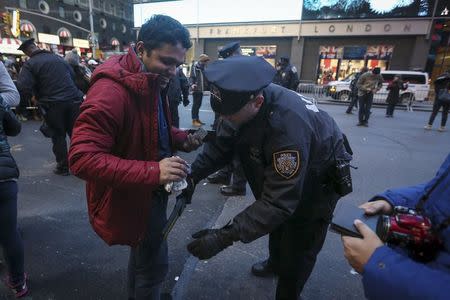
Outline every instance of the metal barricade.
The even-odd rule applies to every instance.
[[[305,96],[310,98],[314,98],[316,101],[321,99],[326,98],[325,91],[325,86],[316,84],[315,83],[311,81],[312,82],[300,82],[298,86],[297,87],[297,92]]]

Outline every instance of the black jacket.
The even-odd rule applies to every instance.
[[[207,80],[203,73],[204,69],[204,66],[200,66],[198,62],[194,63],[191,69],[189,80],[190,85],[196,84],[196,88],[191,90],[194,92],[201,92],[208,91],[209,89],[208,81]]]
[[[15,136],[19,134],[21,130],[21,123],[17,119],[7,104],[5,104],[2,97],[0,95],[0,180],[14,179],[19,177],[19,171],[16,163],[10,152],[10,147],[6,136]]]
[[[299,81],[298,74],[296,68],[294,67],[290,64],[289,64],[279,69],[281,70],[278,70],[274,78],[273,83],[277,84],[286,88],[296,91]]]
[[[402,79],[397,81],[393,81],[388,85],[387,89],[389,92],[387,97],[386,102],[391,104],[395,104],[399,101],[400,97],[400,90],[406,90],[407,88],[407,84],[403,83]]]
[[[447,88],[450,83],[450,73],[446,72],[438,76],[434,82],[435,90],[435,95],[437,96],[439,92],[439,90]]]
[[[333,119],[325,112],[319,109],[304,97],[277,85],[271,84],[263,90],[264,103],[257,116],[237,132],[225,126],[223,122],[219,124],[217,139],[213,142],[205,144],[204,149],[192,165],[192,177],[197,182],[225,165],[233,158],[233,149],[236,149],[256,201],[233,219],[233,226],[238,229],[238,240],[249,242],[274,230],[280,225],[293,217],[307,220],[330,219],[337,199],[335,191],[325,192],[331,185],[323,186],[328,178],[330,167],[334,166],[335,160],[350,160],[351,156],[345,151],[342,133]]]
[[[89,88],[89,78],[88,78],[84,69],[86,67],[79,65],[75,66],[73,65],[71,66],[75,75],[74,80],[75,83],[77,87],[83,94],[87,94],[87,92]]]
[[[183,100],[187,101],[189,94],[189,85],[188,80],[183,72],[181,68],[178,68],[175,76],[170,81],[167,94],[170,103],[174,104],[178,104]]]
[[[70,65],[62,58],[50,52],[44,50],[40,50],[33,53],[30,58],[23,66],[19,74],[17,82],[17,86],[22,95],[28,97],[35,95],[39,103],[46,103],[66,101],[80,101],[84,94],[78,89],[74,81],[75,75]]]

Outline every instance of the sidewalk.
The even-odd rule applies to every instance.
[[[433,103],[429,101],[424,101],[426,102],[414,102],[413,109],[415,111],[419,111],[430,112],[432,111]],[[333,100],[327,97],[328,98],[318,98],[316,99],[319,104],[327,104],[332,105],[343,106],[347,107],[349,103],[350,102],[343,102],[335,100]],[[386,104],[379,103],[375,103],[371,106],[373,107],[380,108],[386,108]],[[395,110],[406,110],[406,106],[404,105],[397,105]]]
[[[268,238],[266,236],[248,244],[236,243],[209,260],[200,261],[191,256],[187,262],[183,271],[172,293],[173,299],[182,299],[186,300],[203,299],[274,299],[275,295],[276,282],[276,278],[259,278],[251,275],[250,271],[252,264],[257,262],[266,258],[268,251]],[[254,201],[249,188],[246,197],[231,197],[226,201],[221,214],[213,224],[213,228],[218,228],[224,225],[237,214]]]
[[[268,235],[259,239],[248,244],[236,243],[209,260],[200,261],[191,256],[186,263],[183,271],[172,293],[172,299],[181,300],[207,300],[211,299],[222,300],[236,299],[261,300],[275,299],[275,295],[277,279],[275,277],[269,278],[262,278],[251,275],[251,265],[268,257]],[[320,253],[314,270],[302,293],[302,299],[339,299],[348,300],[364,299],[360,279],[349,272],[350,268],[341,254],[331,249],[341,242],[337,235],[329,233],[324,248]],[[247,197],[230,197],[226,202],[221,214],[214,223],[214,228],[220,228],[255,200],[254,199],[247,185]]]

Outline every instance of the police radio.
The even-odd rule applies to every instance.
[[[353,191],[352,184],[352,180],[350,170],[350,164],[348,161],[337,160],[335,163],[334,171],[332,175],[333,183],[334,188],[336,193],[341,196],[345,196]]]
[[[335,150],[333,139],[332,140],[333,157],[335,164],[331,176],[335,192],[342,197],[352,192],[353,191],[352,184],[352,180],[351,175],[350,168],[357,168],[352,166],[348,160],[337,160],[336,157],[336,148]],[[347,153],[351,154],[352,156],[353,152],[351,148],[347,138],[344,133],[342,137],[343,139],[343,145]]]

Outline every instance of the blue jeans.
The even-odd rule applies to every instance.
[[[128,267],[128,294],[129,298],[139,300],[143,299],[150,300],[160,300],[161,286],[168,272],[168,252],[167,241],[162,239],[161,233],[163,228],[167,222],[167,217],[166,213],[168,196],[160,192],[158,193],[153,193],[152,200],[152,206],[148,224],[148,228],[147,233],[143,241],[136,248],[131,248]]]
[[[23,282],[24,278],[24,249],[23,242],[17,228],[17,197],[18,189],[17,182],[13,181],[8,181],[6,182],[0,182],[0,245],[3,250],[4,256],[8,269],[11,282],[15,284]]]

